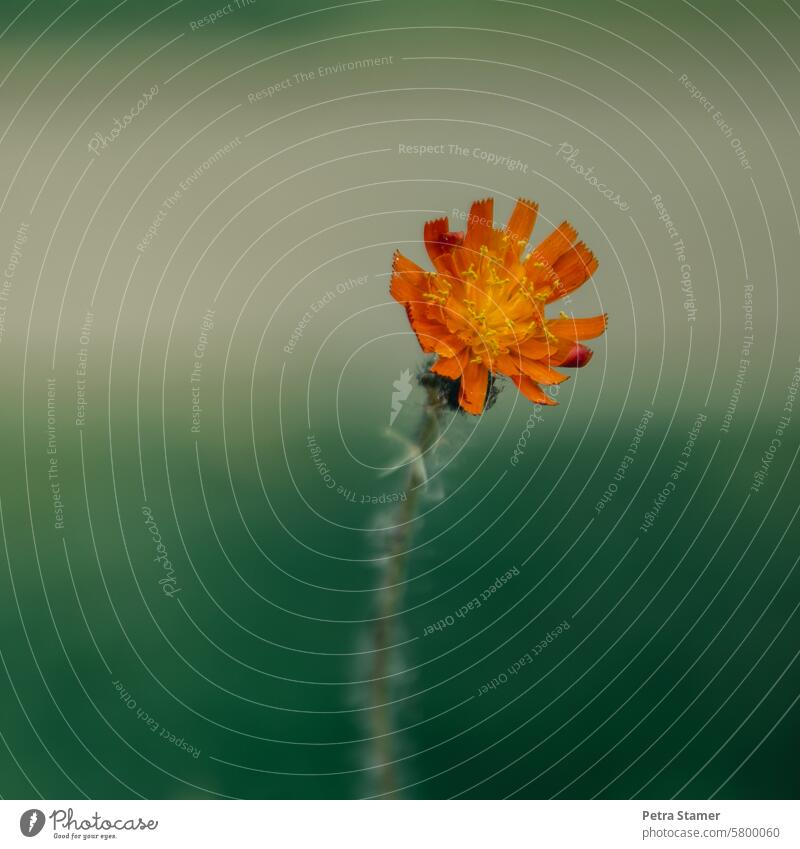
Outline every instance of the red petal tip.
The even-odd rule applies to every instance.
[[[580,343],[576,343],[572,348],[563,362],[559,364],[561,367],[578,368],[585,366],[591,359],[593,355],[593,350]]]
[[[462,245],[465,237],[464,231],[450,231],[442,234],[439,238],[439,242],[447,245],[456,246]]]

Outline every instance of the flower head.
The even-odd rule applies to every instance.
[[[575,243],[577,232],[565,221],[532,250],[524,252],[537,218],[538,204],[519,199],[506,226],[498,229],[493,226],[493,198],[472,203],[465,233],[450,231],[447,217],[425,223],[424,242],[435,271],[426,271],[398,252],[394,256],[390,294],[403,305],[423,351],[439,355],[430,371],[459,383],[458,403],[464,411],[479,415],[484,409],[491,375],[506,374],[529,400],[542,404],[556,404],[540,386],[560,383],[568,378],[553,367],[582,367],[591,359],[592,351],[580,341],[601,336],[607,326],[607,315],[576,319],[562,312],[559,317],[546,318],[546,306],[580,287],[597,270],[597,260],[582,242]]]

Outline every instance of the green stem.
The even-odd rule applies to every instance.
[[[411,547],[414,522],[425,482],[421,463],[410,462],[406,485],[407,499],[398,506],[393,516],[394,531],[389,554],[381,561],[383,565],[383,579],[377,595],[377,611],[373,636],[373,647],[371,717],[374,765],[378,793],[385,798],[397,798],[398,784],[395,766],[395,749],[393,737],[392,694],[390,666],[396,631],[395,619],[398,614],[408,567],[408,552]],[[426,399],[415,442],[420,455],[424,457],[433,446],[438,435],[441,409],[431,388],[426,387]]]

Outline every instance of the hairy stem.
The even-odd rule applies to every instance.
[[[371,720],[375,782],[378,794],[386,798],[395,798],[398,792],[393,724],[391,673],[392,647],[396,640],[396,622],[408,569],[408,552],[411,547],[414,523],[423,489],[426,482],[423,463],[412,461],[408,467],[406,485],[407,499],[398,505],[392,517],[393,528],[389,553],[380,560],[383,572],[381,585],[377,593],[377,608],[372,641]],[[426,387],[426,399],[414,444],[421,458],[433,447],[438,435],[441,410],[433,389]]]

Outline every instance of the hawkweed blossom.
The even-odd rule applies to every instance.
[[[593,352],[581,342],[602,335],[608,323],[606,314],[577,319],[564,313],[548,319],[545,307],[579,288],[597,269],[597,260],[583,242],[576,242],[577,231],[565,221],[532,250],[524,252],[537,219],[538,205],[526,199],[519,199],[505,228],[493,227],[493,198],[472,203],[466,233],[450,231],[447,217],[425,223],[424,242],[434,271],[426,271],[398,251],[394,257],[390,292],[403,305],[423,352],[438,355],[429,372],[457,384],[457,404],[470,415],[483,413],[495,375],[507,375],[531,402],[551,405],[556,403],[541,387],[560,383],[569,377],[555,369],[586,366]]]
[[[531,250],[525,251],[537,218],[538,206],[527,199],[518,200],[506,227],[494,228],[492,198],[472,203],[465,233],[450,231],[447,217],[425,223],[424,242],[434,270],[428,272],[398,252],[394,255],[390,292],[403,305],[423,352],[432,356],[417,377],[426,394],[421,421],[399,467],[405,469],[407,499],[393,510],[380,537],[381,550],[374,560],[382,568],[373,633],[370,718],[374,796],[393,797],[400,793],[394,737],[392,680],[400,667],[396,624],[420,498],[427,485],[429,458],[437,446],[442,418],[450,408],[478,416],[493,405],[498,389],[498,377],[506,375],[525,397],[537,404],[550,405],[557,403],[541,387],[560,383],[569,377],[557,368],[582,368],[592,359],[592,350],[582,342],[603,335],[607,325],[606,314],[577,319],[564,313],[548,318],[547,307],[579,288],[599,267],[596,259],[568,222],[564,222]],[[390,424],[394,423],[401,403],[410,393],[407,370],[395,384]]]

